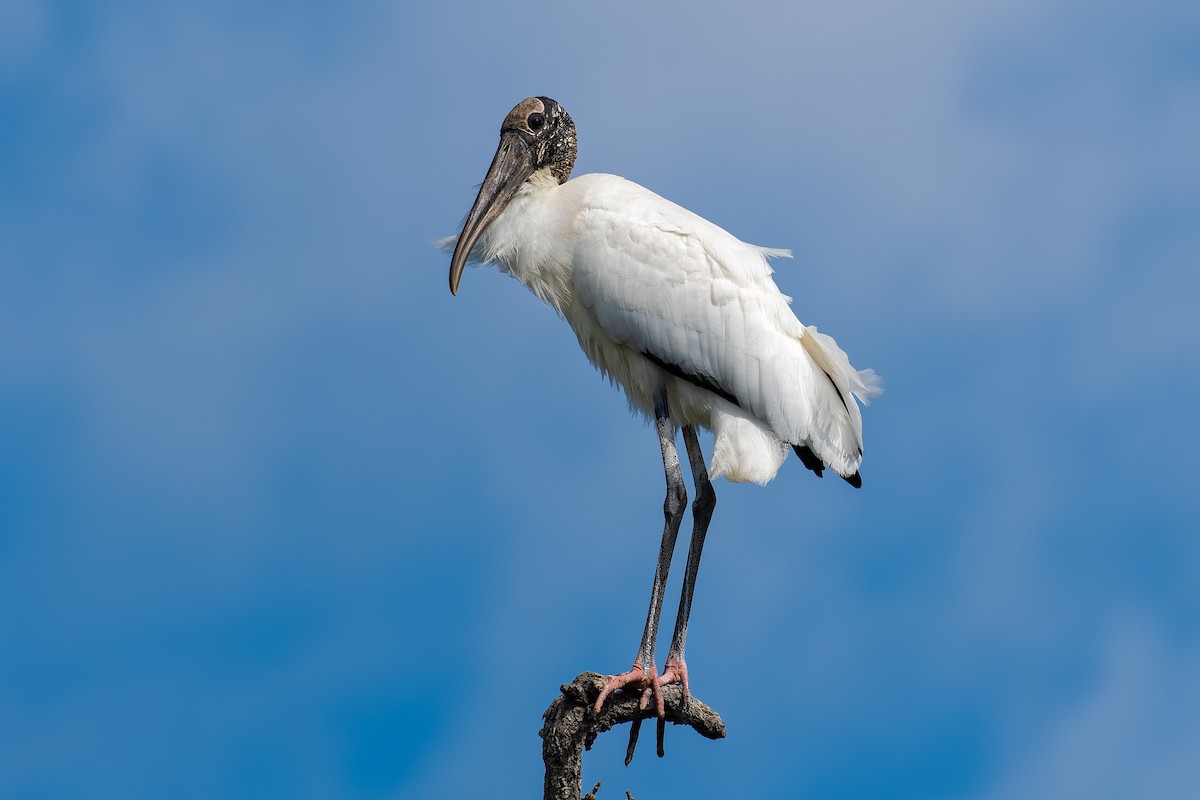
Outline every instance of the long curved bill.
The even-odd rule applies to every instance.
[[[449,277],[449,284],[452,294],[456,294],[460,280],[472,247],[487,227],[502,213],[526,179],[534,172],[533,155],[521,136],[514,132],[506,132],[501,135],[500,144],[480,189],[474,204],[468,214],[452,256]]]

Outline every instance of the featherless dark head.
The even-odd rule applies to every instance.
[[[501,129],[501,136],[507,133],[515,133],[523,139],[533,152],[535,169],[549,167],[560,184],[567,180],[573,168],[577,153],[577,142],[576,129],[572,119],[563,107],[551,98],[540,96],[525,99],[515,106],[505,119]]]
[[[510,111],[502,124],[499,145],[474,203],[466,218],[452,257],[449,281],[452,293],[457,293],[458,285],[472,247],[483,233],[504,211],[526,182],[544,169],[549,169],[559,184],[567,182],[573,167],[577,151],[576,129],[572,119],[560,105],[550,98],[540,96],[525,99]]]

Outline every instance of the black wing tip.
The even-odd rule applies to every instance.
[[[807,445],[793,445],[793,449],[798,457],[806,468],[815,473],[818,478],[823,478],[824,464]]]
[[[793,445],[793,450],[806,468],[815,473],[817,477],[822,478],[825,465],[807,445]],[[862,487],[862,478],[858,471],[849,476],[841,476],[844,480],[856,489]]]

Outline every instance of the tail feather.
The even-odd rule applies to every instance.
[[[823,461],[815,455],[811,449],[806,445],[793,445],[793,449],[800,460],[805,467],[816,474],[817,478],[822,478],[825,465]]]
[[[823,478],[823,472],[826,465],[815,454],[807,445],[792,445],[793,449],[804,466],[811,471],[819,478]],[[862,488],[862,481],[860,473],[856,471],[852,475],[840,477],[855,488]]]
[[[872,370],[856,370],[834,339],[807,325],[800,341],[812,363],[828,380],[823,382],[825,399],[816,403],[814,425],[809,426],[807,440],[793,445],[804,466],[820,474],[812,462],[830,467],[854,487],[861,487],[861,477],[857,470],[862,458],[862,419],[858,402],[865,404],[882,391],[882,382]]]

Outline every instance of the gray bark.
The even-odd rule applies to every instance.
[[[620,724],[630,722],[640,725],[641,720],[654,718],[653,703],[647,711],[639,709],[639,692],[619,692],[608,699],[601,714],[596,715],[592,707],[604,685],[606,677],[591,672],[578,675],[573,682],[561,686],[561,695],[552,702],[544,714],[544,725],[541,731],[545,769],[544,800],[580,800],[582,792],[582,753],[592,745],[598,735]],[[725,724],[717,713],[693,696],[686,710],[682,707],[679,685],[663,687],[667,722],[677,725],[687,725],[706,738],[719,739],[726,735]],[[587,797],[594,797],[594,788]]]

